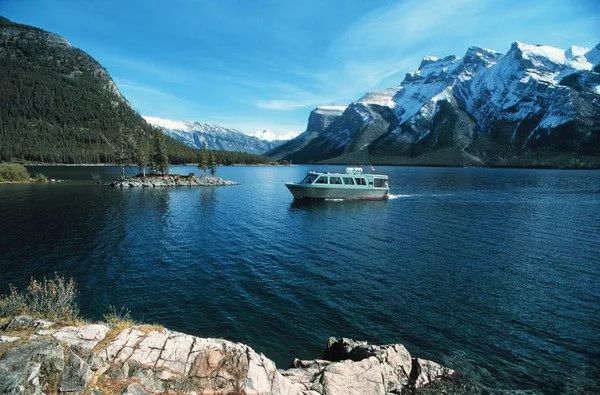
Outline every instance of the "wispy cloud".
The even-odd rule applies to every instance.
[[[256,105],[258,107],[271,110],[290,110],[312,106],[320,102],[317,100],[312,100],[308,101],[304,100],[296,101],[292,100],[274,99],[269,100],[262,100],[257,102]]]

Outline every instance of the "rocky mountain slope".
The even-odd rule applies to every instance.
[[[416,72],[408,74],[399,86],[379,92],[370,93],[328,118],[327,125],[311,125],[311,119],[320,116],[321,109],[312,110],[306,132],[281,147],[291,147],[287,150],[273,150],[269,154],[276,158],[283,158],[298,162],[326,161],[344,163],[374,163],[440,165],[583,167],[600,167],[600,44],[594,48],[570,47],[567,51],[547,46],[514,43],[506,54],[471,46],[462,58],[451,55],[443,58],[425,57]]]
[[[271,150],[267,154],[277,159],[289,156],[305,147],[313,140],[319,136],[321,131],[325,130],[334,120],[342,115],[347,107],[346,105],[327,105],[325,106],[320,106],[311,112],[309,117],[306,131],[299,135],[295,138],[288,141]]]
[[[114,144],[126,134],[136,139],[149,137],[155,131],[128,104],[105,69],[88,54],[70,45],[67,40],[55,34],[30,26],[14,23],[5,18],[0,17],[0,161],[20,160],[27,161],[64,163],[101,162],[115,162],[115,153],[106,140]],[[194,150],[172,139],[167,139],[169,156],[176,161],[188,161],[194,159]]]
[[[149,123],[159,128],[167,135],[193,148],[203,148],[230,151],[246,152],[256,154],[262,154],[280,145],[283,141],[278,140],[274,141],[263,140],[234,129],[212,124],[202,123],[195,121],[177,121],[148,116],[143,117]]]
[[[133,394],[166,393],[327,394],[394,394],[433,391],[456,392],[460,379],[457,373],[434,362],[413,357],[402,344],[378,346],[343,338],[331,338],[322,359],[306,360],[294,360],[289,369],[277,369],[274,363],[265,356],[246,345],[221,339],[201,338],[153,326],[136,325],[127,327],[112,326],[102,323],[61,326],[54,323],[25,316],[18,316],[9,321],[0,332],[0,393],[116,393]]]

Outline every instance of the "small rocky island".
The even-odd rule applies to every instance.
[[[219,177],[211,176],[197,176],[192,174],[188,175],[167,174],[163,175],[151,175],[145,176],[139,175],[121,180],[112,181],[109,185],[115,187],[153,187],[202,186],[229,186],[238,185],[238,183],[233,181],[223,179]]]
[[[88,394],[119,393],[128,394],[173,393],[321,394],[399,394],[442,390],[440,385],[458,380],[458,374],[452,370],[431,361],[413,357],[402,344],[375,345],[343,338],[331,338],[321,359],[303,360],[295,359],[288,369],[279,369],[264,355],[243,344],[215,338],[202,338],[150,325],[125,325],[117,323],[73,323],[67,326],[28,316],[16,316],[5,323],[0,331],[0,393],[53,393]]]

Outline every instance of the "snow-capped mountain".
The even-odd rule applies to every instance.
[[[165,134],[194,148],[204,148],[220,150],[247,152],[257,154],[262,154],[276,147],[284,142],[277,140],[271,141],[246,134],[235,129],[212,124],[202,123],[194,121],[178,121],[148,116],[142,116],[148,123],[161,129]]]
[[[600,44],[594,48],[573,47],[563,50],[547,46],[514,43],[506,54],[471,46],[462,58],[453,55],[442,58],[425,57],[416,72],[407,74],[399,86],[378,92],[369,93],[346,107],[340,107],[327,124],[315,125],[312,119],[319,114],[319,107],[310,114],[308,131],[268,154],[300,162],[318,161],[402,163],[453,165],[516,165],[562,166],[564,160],[584,161],[583,165],[600,166]],[[294,149],[282,150],[286,146]]]

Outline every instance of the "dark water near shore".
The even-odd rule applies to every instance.
[[[247,343],[285,367],[293,357],[314,358],[321,354],[328,336],[339,335],[381,343],[402,342],[413,354],[436,360],[463,371],[494,388],[575,391],[588,387],[599,390],[600,356],[600,171],[582,171],[377,167],[391,177],[394,199],[384,202],[342,202],[294,203],[282,182],[301,178],[310,167],[232,167],[219,169],[220,176],[241,182],[238,187],[119,190],[91,184],[91,174],[100,174],[105,180],[118,174],[115,168],[48,167],[34,169],[69,182],[45,185],[0,185],[0,292],[6,292],[9,283],[23,287],[31,276],[63,274],[77,279],[83,316],[100,320],[110,305],[128,307],[136,318],[200,336],[222,337]],[[194,168],[181,167],[174,169],[186,173]]]

